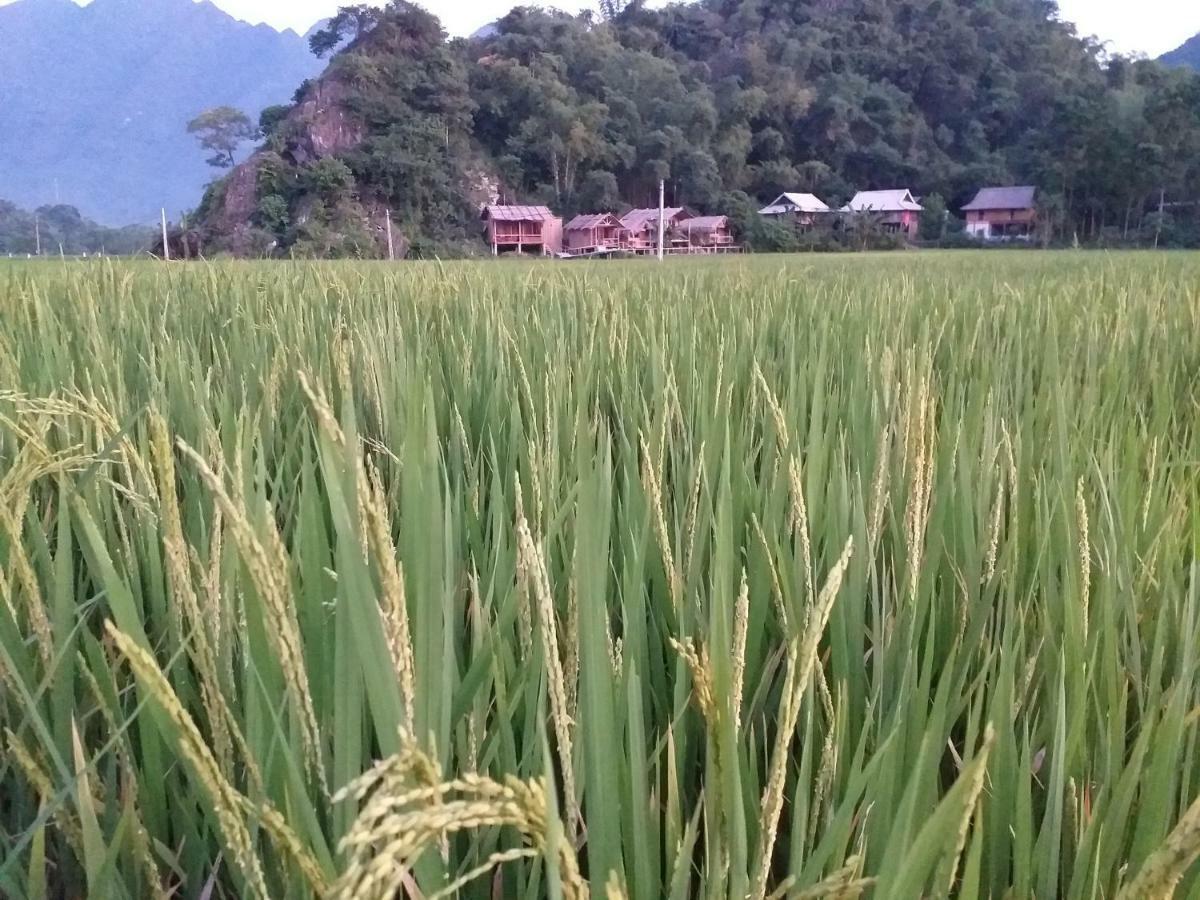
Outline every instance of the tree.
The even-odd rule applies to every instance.
[[[940,241],[945,235],[948,214],[946,203],[941,194],[935,193],[922,198],[923,211],[920,215],[920,236],[923,240],[932,241]]]
[[[259,132],[244,113],[230,106],[221,106],[204,111],[187,125],[188,134],[196,135],[202,147],[213,154],[207,160],[209,165],[219,168],[232,168],[236,163],[235,153],[243,143],[258,138]]]
[[[381,10],[365,4],[342,6],[336,15],[320,30],[313,33],[309,40],[310,49],[319,59],[339,49],[345,42],[353,42],[372,29],[378,24],[383,14]]]

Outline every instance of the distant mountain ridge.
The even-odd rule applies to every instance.
[[[205,155],[186,131],[187,121],[206,108],[226,104],[242,109],[255,120],[264,107],[290,100],[298,84],[322,71],[323,63],[311,55],[303,36],[237,20],[206,0],[95,0],[84,8],[68,0],[19,0],[0,9],[0,195],[28,208],[61,201],[78,207],[84,215],[109,225],[152,221],[161,206],[174,215],[193,206],[214,173],[204,164]]]
[[[1189,67],[1200,72],[1200,34],[1197,34],[1174,50],[1160,57],[1160,61],[1168,65],[1174,66]]]

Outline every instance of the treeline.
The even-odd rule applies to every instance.
[[[47,256],[92,254],[132,255],[148,249],[156,237],[155,229],[140,226],[111,228],[100,225],[84,217],[75,207],[67,205],[48,205],[31,212],[21,209],[8,201],[0,200],[0,255],[23,256],[41,254]]]
[[[323,160],[312,153],[312,118],[274,109],[263,119],[267,138],[253,223],[263,247],[335,255],[373,254],[379,238],[372,211],[390,207],[414,251],[447,252],[475,237],[478,196],[492,186],[513,202],[548,203],[562,214],[656,203],[658,180],[666,180],[670,203],[730,214],[748,239],[765,239],[753,210],[785,190],[812,191],[835,206],[859,189],[905,187],[955,210],[983,185],[1037,184],[1050,238],[1058,242],[1200,244],[1196,200],[1200,198],[1200,74],[1107,54],[1059,19],[1050,0],[704,0],[658,9],[606,0],[598,17],[516,8],[480,38],[447,42],[436,18],[409,3],[395,0],[384,11],[348,6],[313,43],[318,51],[343,46],[322,81],[339,85],[340,106],[362,132],[355,144]]]

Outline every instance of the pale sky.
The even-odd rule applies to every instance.
[[[1060,0],[1063,17],[1076,23],[1081,33],[1095,35],[1119,52],[1139,52],[1153,57],[1174,48],[1191,36],[1200,32],[1200,0]],[[239,18],[255,23],[266,22],[278,28],[293,28],[302,33],[319,19],[335,13],[340,0],[213,0],[217,5]],[[534,0],[424,0],[424,6],[439,16],[450,34],[464,35],[501,16],[519,1],[538,6]],[[597,7],[595,0],[554,0],[548,4],[571,10]],[[0,0],[1,5],[13,0]]]

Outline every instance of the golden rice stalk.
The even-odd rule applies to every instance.
[[[122,799],[133,811],[131,830],[134,849],[148,884],[151,885],[155,900],[169,900],[169,895],[164,889],[151,849],[151,840],[137,809],[139,779],[130,761],[130,755],[123,736],[115,751],[121,770]],[[124,729],[118,722],[107,702],[96,676],[83,654],[81,650],[77,654],[78,670],[82,675],[94,702],[112,735],[123,734]],[[114,693],[120,693],[116,689],[114,684]]]
[[[303,875],[317,897],[325,897],[329,891],[329,883],[319,864],[278,810],[268,804],[255,804],[243,795],[240,799],[243,810],[249,815],[255,817],[272,840],[280,854],[294,863]]]
[[[830,716],[823,741],[816,787],[814,792],[808,830],[809,836],[816,836],[817,828],[823,813],[823,807],[837,770],[838,760],[838,746],[835,739],[837,727],[836,721]],[[824,681],[823,674],[819,679],[818,684]],[[817,666],[817,672],[821,673],[821,667]]]
[[[222,775],[217,761],[194,722],[184,708],[152,656],[109,621],[106,627],[108,637],[128,663],[146,693],[154,699],[178,731],[180,753],[190,764],[200,785],[209,798],[220,832],[233,862],[239,869],[252,896],[264,898],[269,897],[260,863],[253,846],[251,835],[240,813],[241,797]]]
[[[874,559],[882,533],[882,528],[890,480],[890,454],[891,428],[886,424],[881,432],[877,450],[876,465],[872,483],[870,506],[870,517],[868,523],[869,558]]]
[[[36,640],[37,647],[45,670],[49,672],[53,663],[54,651],[53,630],[46,612],[47,607],[42,596],[36,573],[26,553],[22,540],[22,527],[9,508],[0,507],[0,526],[8,537],[10,546],[9,565],[22,589],[25,612]],[[11,598],[11,587],[6,578],[0,577],[0,590],[4,595],[9,609],[15,613],[16,604]]]
[[[231,741],[225,721],[234,719],[225,702],[219,683],[218,665],[209,634],[209,617],[203,612],[193,584],[189,563],[189,547],[184,536],[176,491],[176,471],[166,422],[157,412],[150,415],[150,453],[153,472],[156,477],[163,533],[162,537],[169,587],[186,624],[184,631],[191,638],[187,642],[188,651],[199,677],[201,698],[211,728],[215,751],[225,770],[232,771]]]
[[[763,796],[760,829],[761,836],[755,859],[751,896],[758,899],[766,896],[770,867],[783,801],[790,747],[799,716],[801,705],[816,663],[818,647],[845,577],[853,553],[854,541],[851,535],[810,610],[804,633],[789,643],[788,660],[775,740]]]
[[[1078,535],[1078,549],[1080,569],[1080,604],[1083,638],[1086,643],[1088,637],[1090,613],[1089,609],[1091,576],[1091,549],[1088,512],[1084,491],[1084,482],[1081,477],[1077,482],[1076,497],[1076,507]]]
[[[1150,511],[1154,494],[1154,488],[1158,470],[1158,457],[1160,436],[1155,435],[1152,440],[1144,485],[1143,500],[1141,510],[1141,525],[1144,530],[1147,526]]]
[[[743,700],[745,669],[749,621],[749,588],[746,570],[743,568],[739,594],[735,604],[732,655],[732,675],[731,698],[733,705],[733,719],[736,730],[741,731],[741,715]]]
[[[343,454],[347,460],[352,459],[355,471],[354,494],[353,498],[359,523],[367,521],[367,495],[364,486],[366,479],[361,448],[351,446],[320,384],[313,388],[304,372],[299,371],[297,378],[303,392],[309,400],[319,427]],[[349,362],[339,357],[344,351],[344,340],[336,339],[333,345],[335,361],[344,392],[349,390]],[[359,537],[363,559],[369,555],[368,534],[360,528]]]
[[[1124,886],[1117,895],[1117,900],[1171,900],[1180,881],[1200,856],[1200,798],[1188,810],[1167,838],[1164,844],[1147,859],[1134,879]]]
[[[581,658],[579,633],[580,629],[580,613],[578,593],[578,582],[575,574],[578,570],[578,565],[572,565],[572,573],[568,585],[565,625],[565,634],[562,638],[562,654],[567,700],[568,714],[572,722],[577,721]],[[606,624],[606,635],[610,657],[615,661],[615,655],[611,628]],[[578,544],[573,552],[578,553]]]
[[[44,765],[37,759],[32,751],[10,729],[4,728],[8,753],[43,804],[49,803],[56,795],[52,780]],[[59,805],[53,816],[55,825],[66,839],[81,860],[83,847],[82,833],[78,822]]]
[[[122,770],[122,787],[126,804],[132,812],[131,821],[131,836],[136,857],[154,900],[171,900],[172,894],[165,889],[152,852],[152,841],[137,807],[137,795],[138,785],[137,776],[128,760],[126,753],[120,752],[120,759]]]
[[[616,871],[610,871],[606,886],[606,900],[628,900],[628,894],[621,879]]]
[[[673,638],[668,642],[686,663],[693,683],[693,695],[697,705],[709,727],[715,730],[719,721],[720,710],[717,703],[712,668],[707,648],[700,644],[699,648],[691,638],[686,638],[681,641]]]
[[[753,367],[753,373],[757,387],[762,394],[774,421],[778,438],[778,442],[781,453],[787,451],[790,446],[790,435],[785,415],[781,406],[775,394],[772,390],[756,358]]]
[[[520,627],[518,636],[523,656],[527,659],[532,652],[533,640],[533,616],[529,596],[530,592],[522,588],[530,582],[532,575],[528,568],[529,561],[521,552],[518,544],[516,556],[516,582],[518,586],[517,598]],[[515,492],[515,515],[518,522],[525,518],[523,487],[518,473],[514,478]]]
[[[365,508],[368,536],[378,561],[382,594],[382,613],[392,662],[397,675],[405,708],[406,728],[412,732],[415,706],[415,657],[412,642],[403,568],[397,561],[386,503],[378,472],[373,464],[369,466]]]
[[[997,492],[993,507],[989,530],[988,549],[986,553],[983,577],[983,583],[989,583],[995,576],[1004,506],[1005,490],[1004,482],[1000,480],[997,485]]]
[[[421,855],[456,832],[505,827],[516,829],[527,846],[496,854],[437,894],[451,893],[505,862],[553,852],[557,856],[564,895],[569,900],[582,900],[587,895],[572,846],[551,819],[544,781],[523,782],[511,777],[501,783],[475,774],[442,782],[438,766],[409,735],[401,733],[401,751],[337,793],[335,803],[350,798],[367,801],[339,847],[347,861],[331,895],[334,900],[390,900],[409,884],[412,865]]]
[[[764,531],[756,514],[751,513],[751,523],[768,561],[769,569],[772,579],[772,598],[775,605],[781,628],[785,634],[790,634],[790,624],[788,612],[785,606],[781,580],[777,564]]]
[[[957,876],[958,868],[968,837],[971,822],[976,816],[977,807],[984,788],[988,762],[996,741],[995,729],[989,722],[985,729],[982,745],[978,753],[960,777],[964,779],[968,790],[963,816],[956,833],[954,851],[939,868],[940,877],[935,877],[935,884],[941,889],[934,892],[934,896],[949,896]]]
[[[703,463],[706,446],[702,441],[696,453],[696,471],[685,516],[684,531],[686,538],[686,549],[684,561],[684,565],[689,572],[695,557],[695,544],[699,506],[699,502],[705,477],[705,469]]]
[[[319,732],[302,651],[299,625],[290,590],[286,554],[274,523],[275,517],[268,504],[264,517],[266,546],[260,540],[244,509],[229,496],[222,481],[199,454],[181,440],[177,446],[190,460],[223,511],[236,545],[264,605],[269,621],[265,630],[273,645],[285,677],[288,691],[298,711],[308,764],[324,791],[328,793],[324,768],[321,759]]]
[[[483,864],[467,872],[440,890],[429,896],[428,900],[445,900],[456,895],[463,888],[494,870],[507,863],[522,860],[532,860],[541,856],[541,851],[531,848],[517,848],[511,850],[493,853]]]
[[[576,794],[573,762],[572,721],[570,717],[564,671],[559,649],[556,617],[545,558],[533,538],[527,521],[522,518],[518,523],[518,553],[523,562],[520,568],[526,575],[526,592],[531,588],[537,602],[538,619],[546,665],[552,717],[558,746],[568,820],[572,835],[580,833],[581,815]]]
[[[652,504],[653,522],[668,579],[672,603],[677,612],[681,607],[683,589],[682,576],[676,563],[672,548],[663,505],[663,494],[658,474],[653,465],[653,456],[644,435],[639,435],[641,446],[643,484]]]
[[[792,504],[792,526],[800,536],[806,591],[806,600],[811,603],[814,596],[814,578],[809,516],[807,502],[805,496],[801,464],[796,456],[789,461],[789,479]]]
[[[769,895],[767,900],[780,900],[788,895],[794,900],[854,900],[876,885],[876,878],[861,878],[859,874],[863,861],[858,855],[847,860],[846,865],[818,884],[813,887],[793,894],[794,879],[788,879]]]
[[[908,410],[908,433],[910,488],[905,518],[906,551],[909,567],[907,596],[911,601],[916,597],[924,555],[926,532],[929,520],[933,484],[935,429],[929,374],[925,373],[921,378]]]
[[[309,400],[314,414],[320,427],[336,445],[342,448],[348,447],[346,437],[328,401],[319,385],[314,388],[310,383],[306,374],[301,370],[297,375],[297,379],[302,391]]]

